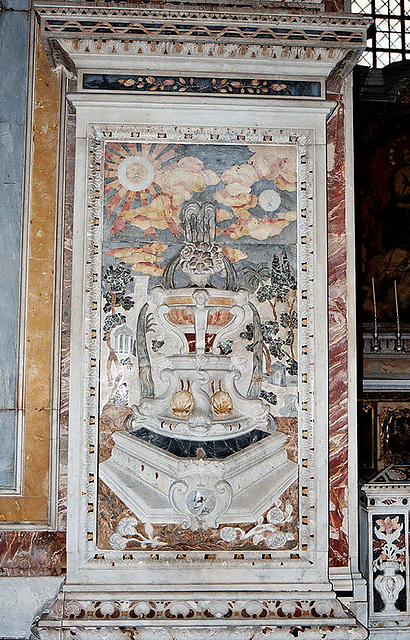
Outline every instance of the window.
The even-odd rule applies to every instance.
[[[383,67],[391,63],[410,59],[410,0],[351,0],[351,11],[363,13],[370,16],[374,19],[369,46],[361,58],[360,63],[379,68]]]

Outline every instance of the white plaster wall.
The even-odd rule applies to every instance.
[[[62,583],[61,577],[0,577],[0,640],[8,638],[28,639],[30,635],[30,630],[34,617],[40,614],[46,605],[54,600]]]

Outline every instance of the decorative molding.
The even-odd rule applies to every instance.
[[[73,62],[58,40],[53,38],[49,38],[43,42],[51,67],[56,70],[65,69],[66,72],[69,78],[76,78],[76,70]]]
[[[73,65],[78,68],[97,69],[100,59],[111,58],[110,69],[120,71],[132,67],[131,62],[124,68],[124,60],[132,57],[135,71],[135,57],[171,56],[180,61],[188,56],[204,59],[238,61],[259,59],[273,62],[277,60],[301,60],[319,63],[324,78],[339,63],[333,79],[332,91],[339,88],[366,46],[366,34],[371,21],[358,15],[314,13],[284,13],[269,5],[257,10],[243,6],[230,6],[230,11],[185,7],[160,8],[156,5],[139,5],[132,8],[75,4],[62,6],[57,3],[37,2],[35,7],[40,23],[42,37],[50,54],[51,64],[57,68],[65,64],[69,73],[73,74]],[[175,74],[181,70],[174,68]],[[317,75],[317,69],[311,72]]]
[[[356,65],[362,54],[362,51],[356,49],[348,52],[343,59],[339,61],[331,72],[327,80],[327,91],[330,93],[338,94],[343,92],[344,81],[349,75]]]
[[[136,24],[140,21],[167,21],[173,24],[177,19],[189,26],[189,21],[202,24],[206,21],[222,24],[225,22],[238,23],[244,26],[248,23],[267,24],[273,29],[288,24],[290,28],[295,25],[300,31],[305,27],[321,29],[335,28],[347,33],[341,39],[346,42],[353,40],[357,42],[360,36],[356,32],[359,28],[364,36],[371,20],[358,14],[333,14],[317,12],[313,13],[284,13],[283,9],[276,9],[266,5],[262,10],[259,4],[256,11],[250,9],[248,1],[242,8],[231,4],[231,11],[207,9],[199,9],[195,3],[184,3],[180,10],[173,2],[172,8],[166,7],[159,8],[157,4],[145,5],[141,4],[134,4],[130,7],[106,5],[76,2],[63,4],[57,0],[56,2],[35,2],[35,9],[49,31],[59,30],[58,22],[55,26],[53,21],[62,20],[66,18],[91,21],[95,24],[105,18],[123,22],[126,17]],[[303,37],[314,37],[314,33],[309,32],[309,36]],[[326,37],[330,39],[333,34],[327,33]],[[193,9],[188,9],[189,4],[193,5]],[[283,34],[281,38],[286,38],[288,34]],[[177,35],[176,29],[173,37]]]
[[[212,627],[169,627],[142,627],[137,630],[133,627],[102,627],[96,626],[89,628],[72,626],[61,629],[52,628],[41,630],[40,640],[71,640],[74,634],[77,640],[293,640],[298,634],[302,633],[305,640],[313,640],[365,640],[368,636],[367,630],[363,626],[343,625],[333,625],[314,623],[308,625],[296,623],[288,626],[282,625],[273,627],[269,626],[226,626],[220,625]]]
[[[410,333],[407,325],[404,326],[402,330],[402,339],[404,348],[404,352],[398,354],[395,350],[397,342],[396,328],[391,325],[382,326],[379,337],[380,347],[380,353],[372,353],[372,342],[374,338],[372,331],[369,325],[364,325],[363,342],[363,353],[366,358],[371,355],[372,359],[378,359],[382,360],[387,357],[394,356],[402,359],[406,358],[406,354],[410,355]]]
[[[207,599],[199,600],[191,599],[159,600],[155,599],[125,600],[120,597],[116,598],[98,600],[64,599],[63,612],[64,617],[74,620],[87,619],[125,619],[154,622],[156,620],[187,620],[194,619],[211,620],[228,619],[232,618],[246,620],[251,618],[255,620],[290,618],[294,616],[313,619],[324,617],[333,620],[339,618],[343,618],[345,614],[341,604],[336,599],[310,600],[293,599],[285,600],[278,599],[272,600],[247,599],[239,600]],[[49,614],[51,618],[61,616],[61,605],[57,600]]]
[[[37,637],[46,640],[65,640],[75,635],[78,640],[118,640],[154,640],[209,640],[253,640],[257,639],[290,640],[303,632],[303,638],[329,640],[365,640],[367,632],[343,607],[336,598],[324,599],[301,599],[297,598],[266,600],[251,597],[239,600],[219,598],[159,600],[153,598],[131,599],[120,593],[114,598],[93,599],[94,595],[83,592],[77,599],[61,592],[52,607],[37,620],[33,628]],[[236,622],[228,626],[228,621]]]

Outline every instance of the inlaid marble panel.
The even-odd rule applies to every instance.
[[[3,265],[0,277],[1,296],[0,301],[1,315],[3,320],[0,338],[1,385],[0,398],[0,436],[2,444],[0,455],[0,493],[20,491],[21,475],[20,465],[21,457],[21,434],[19,435],[17,387],[18,369],[18,327],[20,284],[21,230],[23,203],[23,164],[25,141],[26,95],[29,22],[27,8],[23,3],[21,12],[13,10],[15,3],[9,2],[8,9],[2,12],[1,20],[2,36],[0,42],[0,58],[2,66],[2,81],[0,87],[0,98],[2,105],[2,113],[0,125],[0,192],[2,220],[2,233],[0,239],[0,252],[3,258]],[[18,75],[7,62],[10,58],[21,61]]]
[[[102,568],[111,557],[114,563],[164,561],[168,554],[193,553],[222,561],[222,554],[233,560],[251,552],[260,561],[277,553],[288,562],[308,561],[316,546],[314,466],[316,428],[312,432],[314,379],[312,299],[313,282],[312,134],[308,131],[236,128],[92,125],[88,128],[87,159],[86,273],[84,283],[84,374],[81,385],[85,395],[83,445],[81,521],[80,539],[84,560]],[[73,403],[78,380],[71,380],[71,411],[76,411]],[[77,334],[80,326],[74,315],[72,327]],[[78,343],[74,338],[71,347],[73,360]]]
[[[344,106],[341,102],[329,120],[327,128],[328,140],[328,188],[329,296],[329,473],[330,566],[335,567],[347,566],[348,560],[348,435],[348,372],[347,293],[346,251],[345,172],[344,143]]]
[[[58,576],[65,573],[66,562],[65,537],[65,532],[25,531],[0,531],[0,554],[1,558],[0,571],[0,576]]]
[[[22,381],[24,388],[24,404],[21,408],[24,416],[24,441],[22,485],[18,495],[12,497],[0,496],[0,523],[28,522],[43,525],[49,523],[49,497],[50,477],[49,473],[51,428],[53,418],[52,377],[54,317],[54,279],[57,160],[59,117],[59,102],[60,78],[51,72],[43,47],[39,44],[36,49],[33,127],[31,194],[29,218],[26,222],[27,227],[27,247],[26,262],[27,290],[21,306],[26,309],[27,319],[23,336],[24,370]]]
[[[322,87],[320,81],[269,80],[265,79],[251,78],[194,77],[190,76],[179,77],[155,75],[94,74],[86,73],[82,76],[82,88],[89,91],[138,92],[158,92],[171,93],[222,94],[261,97],[287,97],[291,96],[320,98],[322,94]]]
[[[291,145],[191,144],[188,134],[186,143],[105,142],[104,151],[104,225],[102,249],[102,315],[100,379],[100,474],[103,481],[99,495],[99,543],[109,548],[216,549],[291,549],[298,545],[297,467],[288,457],[277,418],[283,418],[294,447],[296,442],[297,354],[296,147]],[[252,515],[248,514],[251,502],[257,503]],[[246,464],[246,472],[236,470]]]

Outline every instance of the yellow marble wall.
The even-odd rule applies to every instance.
[[[21,496],[0,497],[0,522],[33,522],[40,525],[47,525],[49,521],[50,454],[52,405],[51,391],[53,347],[56,219],[57,161],[59,121],[60,76],[51,70],[42,45],[38,42],[36,49],[33,128],[31,168],[31,199],[28,226],[27,281],[27,309],[26,332],[24,339],[25,347],[24,438],[23,487]],[[21,291],[24,302],[25,291]]]

